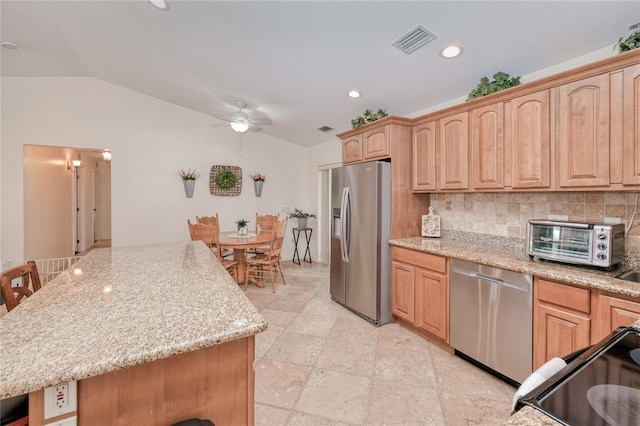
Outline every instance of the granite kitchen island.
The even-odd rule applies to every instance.
[[[74,380],[78,380],[78,424],[168,424],[189,418],[207,418],[218,424],[253,424],[254,384],[254,335],[267,329],[266,322],[212,253],[202,242],[181,243],[94,250],[0,320],[0,398],[29,393],[30,425],[44,424],[43,388]]]

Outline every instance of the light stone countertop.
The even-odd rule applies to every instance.
[[[569,283],[589,288],[604,290],[640,298],[640,284],[614,278],[615,275],[626,270],[620,269],[609,272],[589,267],[568,265],[546,261],[531,261],[524,250],[509,244],[500,245],[499,240],[489,243],[462,240],[455,238],[432,238],[412,237],[402,239],[390,240],[391,245],[448,257],[469,261],[522,273],[531,274],[541,278]]]
[[[57,277],[0,320],[0,399],[22,394],[61,383],[81,379],[254,335],[265,330],[268,324],[207,247],[200,241],[192,242],[93,250],[70,269]]]
[[[614,278],[614,275],[624,271],[624,268],[608,272],[595,269],[543,261],[531,261],[522,248],[508,241],[497,238],[481,241],[466,239],[463,232],[450,238],[428,238],[416,237],[393,240],[388,242],[393,246],[479,263],[486,265],[534,275],[539,277],[623,294],[640,298],[640,284]],[[543,425],[550,426],[561,424],[531,407],[525,406],[510,418],[502,425],[515,426]],[[632,325],[640,329],[640,320]]]

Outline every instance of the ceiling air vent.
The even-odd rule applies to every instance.
[[[325,133],[329,132],[333,130],[335,130],[334,129],[330,127],[325,125],[317,129],[318,130]]]
[[[406,54],[408,55],[414,52],[426,44],[437,38],[437,36],[419,24],[418,26],[403,36],[392,44]]]

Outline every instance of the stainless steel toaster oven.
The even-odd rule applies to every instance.
[[[540,220],[527,220],[527,229],[526,252],[532,258],[545,259],[568,263],[604,267],[610,267],[622,261],[624,257],[625,241],[625,233],[624,224],[603,224],[579,222]]]

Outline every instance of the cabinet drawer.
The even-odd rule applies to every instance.
[[[537,279],[538,289],[538,300],[589,314],[591,310],[590,291],[587,289],[574,287],[541,279]]]
[[[411,264],[440,273],[445,274],[447,273],[447,258],[440,256],[397,247],[392,247],[392,258],[395,260],[406,263]]]

